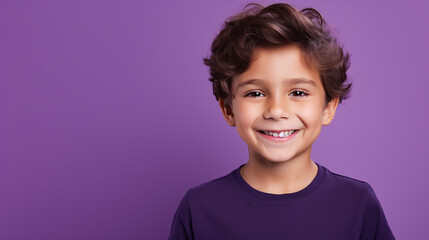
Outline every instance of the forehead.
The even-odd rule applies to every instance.
[[[248,69],[241,74],[234,76],[232,86],[232,90],[237,90],[237,87],[244,86],[244,82],[248,82],[250,84],[260,83],[277,85],[284,84],[308,84],[313,85],[316,87],[322,87],[320,77],[317,69],[308,65],[305,60],[302,50],[297,45],[288,45],[286,46],[271,48],[261,48],[255,51],[253,59]]]

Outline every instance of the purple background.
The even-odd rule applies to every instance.
[[[247,1],[87,1],[29,1],[1,0],[0,8],[0,239],[167,239],[174,213],[187,189],[204,182],[225,175],[247,161],[247,148],[235,129],[228,126],[212,93],[207,66],[203,65],[202,58],[208,56],[211,43],[225,18],[241,10]],[[429,179],[428,121],[429,83],[427,78],[428,64],[428,4],[424,1],[314,1],[291,1],[296,8],[315,7],[336,30],[339,38],[352,55],[352,65],[348,73],[354,84],[351,98],[340,105],[332,125],[324,128],[314,147],[312,158],[334,172],[369,182],[376,192],[396,239],[425,239],[428,235],[429,195],[426,184]]]

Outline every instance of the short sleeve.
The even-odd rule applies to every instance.
[[[372,187],[368,183],[368,196],[363,216],[362,225],[362,229],[359,240],[394,240],[395,238],[389,226],[380,203]]]
[[[194,240],[193,236],[191,216],[190,211],[188,199],[188,193],[186,193],[179,204],[174,216],[171,228],[170,235],[168,239],[171,240]]]

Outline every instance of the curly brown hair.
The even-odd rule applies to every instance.
[[[251,63],[253,53],[257,48],[274,47],[295,44],[303,51],[306,63],[318,69],[325,92],[325,104],[338,97],[340,103],[349,96],[352,83],[346,83],[347,79],[346,71],[350,66],[350,54],[345,52],[331,32],[325,21],[319,12],[312,8],[306,8],[299,11],[290,5],[285,3],[274,4],[266,7],[255,3],[247,4],[242,12],[227,19],[224,24],[223,28],[214,40],[211,47],[211,56],[204,59],[204,63],[209,66],[213,91],[217,101],[223,98],[225,107],[230,108],[232,99],[231,87],[233,77],[246,71]]]

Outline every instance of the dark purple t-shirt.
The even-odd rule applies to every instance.
[[[307,187],[298,192],[287,194],[272,194],[259,191],[251,187],[241,176],[240,169],[244,164],[227,175],[205,183],[190,189],[182,199],[174,216],[169,239],[174,240],[190,239],[199,240],[223,240],[244,239],[248,240],[307,239],[329,240],[380,239],[395,239],[374,191],[368,183],[333,173],[323,166],[316,163],[318,167],[317,175]]]

